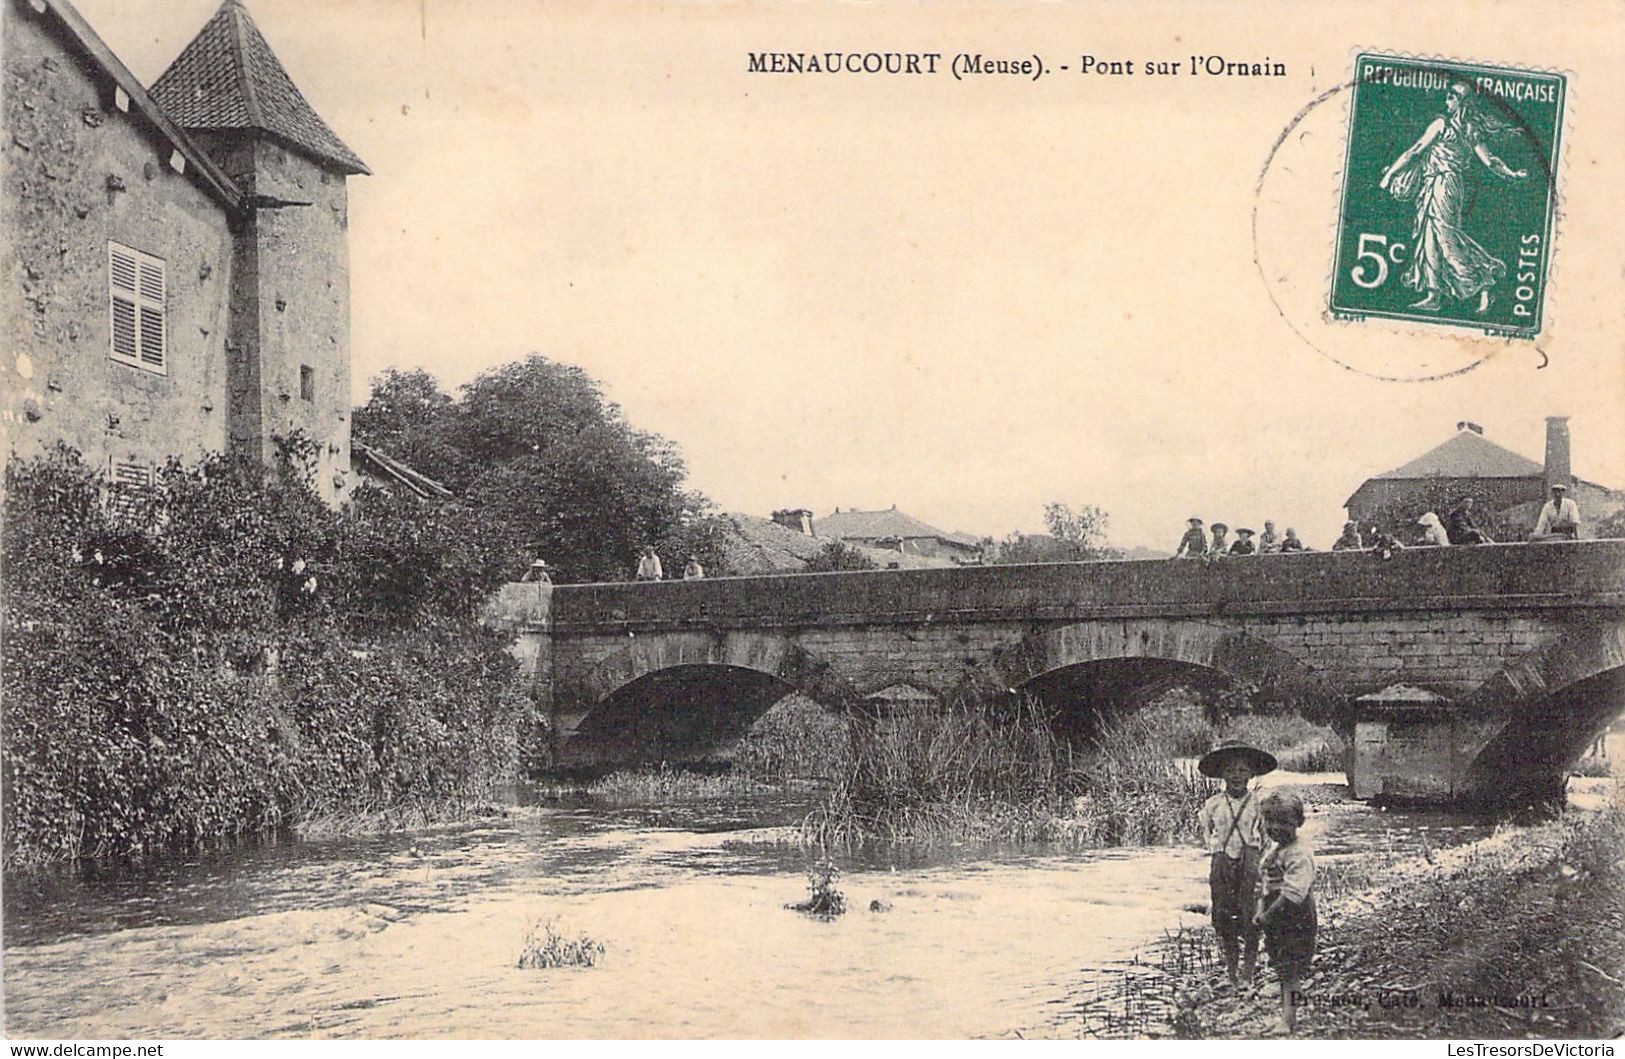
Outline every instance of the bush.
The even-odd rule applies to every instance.
[[[374,602],[335,588],[362,583],[377,562],[375,549],[353,545],[398,533],[398,525],[364,511],[335,515],[290,477],[226,459],[166,468],[157,487],[117,508],[102,503],[102,482],[65,450],[36,461],[10,461],[3,537],[6,661],[3,735],[4,853],[8,866],[107,854],[139,854],[173,843],[199,843],[321,816],[407,808],[444,813],[485,800],[514,772],[520,727],[531,713],[502,638],[478,629],[463,612],[478,583],[455,538],[422,550],[443,559],[426,589],[407,594],[415,609],[380,621]]]

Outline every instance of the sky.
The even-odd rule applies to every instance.
[[[248,0],[249,11],[307,98],[374,173],[349,180],[353,375],[358,403],[384,368],[427,368],[449,389],[533,351],[584,367],[636,425],[678,442],[695,486],[728,511],[898,507],[941,528],[986,535],[1041,530],[1044,503],[1097,504],[1110,514],[1113,543],[1172,549],[1190,515],[1257,527],[1268,517],[1328,547],[1357,484],[1448,439],[1462,419],[1482,424],[1488,438],[1539,461],[1547,415],[1571,416],[1576,474],[1625,488],[1621,279],[1624,76],[1609,49],[1618,35],[1607,4],[1563,4],[1564,17],[1535,20],[1512,4],[1291,7],[1065,3],[541,3],[530,0]],[[1573,85],[1546,333],[1534,345],[1445,329],[1324,318],[1347,111],[1340,92],[1359,46],[1567,69]],[[749,74],[749,51],[906,51],[1042,57],[1051,72],[1039,78]],[[216,0],[78,0],[77,7],[143,83],[151,83],[215,10]],[[1144,60],[1198,54],[1286,63],[1282,78],[1144,77]],[[1136,76],[1099,77],[1077,72],[1083,55],[1135,59]]]

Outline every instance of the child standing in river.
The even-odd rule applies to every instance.
[[[1315,868],[1311,849],[1298,835],[1305,818],[1302,800],[1294,793],[1276,791],[1265,797],[1262,808],[1265,830],[1272,844],[1261,862],[1264,895],[1256,921],[1262,927],[1271,964],[1281,979],[1281,1020],[1276,1029],[1288,1034],[1295,1030],[1297,1006],[1303,981],[1310,973],[1317,923],[1313,891]]]
[[[1254,777],[1275,770],[1277,763],[1273,756],[1260,749],[1229,740],[1203,755],[1197,766],[1203,775],[1224,779],[1225,788],[1208,799],[1198,814],[1199,833],[1210,854],[1211,917],[1227,974],[1232,985],[1238,985],[1238,955],[1242,957],[1241,980],[1251,983],[1255,971],[1260,932],[1253,919],[1258,890],[1260,858],[1266,841],[1258,800],[1248,786]]]

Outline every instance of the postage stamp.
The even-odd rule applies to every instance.
[[[1493,335],[1534,338],[1542,331],[1557,192],[1556,177],[1567,85],[1563,74],[1441,60],[1362,53],[1357,55],[1330,300],[1331,313],[1339,319],[1385,318],[1479,329]]]

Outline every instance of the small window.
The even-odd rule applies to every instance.
[[[167,374],[166,267],[162,259],[116,243],[109,243],[110,353],[113,360],[161,374]]]
[[[109,505],[112,510],[125,517],[132,517],[135,513],[136,505],[144,493],[151,489],[154,482],[153,468],[138,461],[117,460],[110,460],[110,471],[111,487],[109,493]]]
[[[307,365],[300,365],[300,397],[307,402],[315,402],[315,380],[313,368]]]

